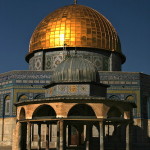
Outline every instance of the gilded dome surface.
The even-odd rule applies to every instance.
[[[56,10],[52,13],[51,13],[41,21],[34,31],[30,41],[30,45],[29,50],[30,53],[36,50],[63,47],[65,43],[66,47],[80,47],[95,48],[118,52],[121,53],[121,47],[119,39],[117,33],[112,25],[105,17],[95,10],[89,7],[81,5],[75,4],[67,6],[65,6]]]
[[[76,56],[72,56],[65,60],[57,66],[57,67],[54,72],[52,77],[52,81],[57,82],[98,82],[99,80],[98,72],[95,67],[94,64],[87,60]]]

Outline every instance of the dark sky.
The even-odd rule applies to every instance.
[[[28,52],[28,47],[30,38],[35,28],[42,19],[50,13],[56,9],[66,5],[72,4],[74,0],[0,0],[0,53],[0,73],[7,72],[13,70],[28,70],[28,65],[25,61],[24,57]],[[117,31],[121,40],[122,46],[122,50],[127,58],[126,62],[123,66],[123,71],[134,72],[142,72],[148,74],[150,74],[150,19],[150,0],[78,0],[78,3],[84,5],[91,7],[95,9],[104,15],[113,25]]]

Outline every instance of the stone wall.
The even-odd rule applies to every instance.
[[[16,118],[6,118],[2,119],[1,117],[0,122],[0,146],[10,146],[12,143],[12,139],[15,138],[11,135],[13,135],[13,131],[15,127],[16,123]]]

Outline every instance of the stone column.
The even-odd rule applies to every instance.
[[[126,150],[131,150],[130,147],[130,126],[131,125],[127,124],[126,129]]]
[[[34,124],[32,124],[31,127],[32,131],[31,129],[31,141],[34,141]]]
[[[68,146],[71,145],[71,125],[69,123],[68,128]]]
[[[89,150],[89,135],[90,137],[89,128],[90,130],[88,123],[86,126],[86,150]]]
[[[46,127],[46,150],[49,150],[49,124],[47,124]]]
[[[64,123],[61,119],[60,124],[60,150],[63,150],[64,148]]]
[[[29,121],[27,124],[27,150],[31,150],[31,123]]]
[[[86,125],[84,125],[84,132],[83,130],[84,134],[84,143],[86,140]]]
[[[41,148],[41,124],[38,124],[38,150],[42,149]]]
[[[104,150],[104,125],[102,120],[101,122],[99,122],[100,129],[99,133],[100,131],[99,136],[100,134],[100,150]]]
[[[17,122],[16,129],[17,136],[16,141],[16,148],[17,150],[21,150],[21,123],[19,122]]]
[[[60,146],[60,141],[59,143],[60,139],[60,121],[57,121],[57,148],[55,149],[59,150]]]
[[[107,124],[108,128],[108,138],[109,136],[109,131],[110,133],[109,129],[110,131],[109,120],[108,122],[108,126]]]
[[[68,142],[66,138],[67,137],[66,132],[66,130],[67,126],[65,122],[63,120],[63,146],[64,150],[66,149],[66,143]]]
[[[52,124],[50,124],[49,127],[49,140],[51,143],[52,139]]]
[[[66,127],[66,146],[68,147],[69,146],[68,139],[68,124]]]
[[[57,122],[57,150],[64,150],[64,122],[61,120]]]

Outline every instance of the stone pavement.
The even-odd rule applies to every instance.
[[[12,148],[10,147],[4,147],[0,146],[0,150],[12,150]]]

